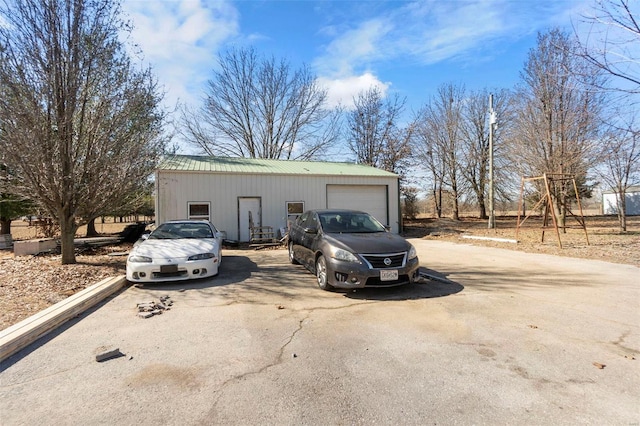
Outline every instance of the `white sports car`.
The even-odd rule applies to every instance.
[[[135,244],[127,259],[126,270],[126,279],[131,282],[151,282],[174,281],[216,276],[221,262],[222,233],[218,231],[211,222],[202,220],[180,220],[163,223],[141,241]]]

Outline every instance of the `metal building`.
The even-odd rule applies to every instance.
[[[221,230],[225,231],[229,240],[247,242],[253,239],[252,229],[273,229],[273,238],[278,238],[286,228],[288,220],[292,220],[305,210],[323,208],[346,208],[362,210],[370,213],[393,232],[400,233],[399,175],[367,166],[349,163],[297,161],[176,155],[165,158],[156,172],[156,223],[174,219],[195,218],[209,219]]]
[[[636,185],[628,188],[625,194],[626,215],[630,216],[635,215],[640,215],[640,186]],[[618,213],[617,198],[617,193],[614,191],[605,191],[602,195],[602,206],[603,214],[608,215],[614,215]]]

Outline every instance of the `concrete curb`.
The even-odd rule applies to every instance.
[[[121,289],[126,284],[126,276],[107,278],[65,299],[30,317],[0,332],[0,362],[56,328],[65,322],[100,302],[110,295]]]
[[[519,242],[515,239],[509,239],[493,237],[474,236],[470,235],[464,235],[460,238],[467,239],[471,239],[482,240],[498,242],[514,243],[516,244]]]

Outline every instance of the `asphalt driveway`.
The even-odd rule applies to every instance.
[[[130,287],[3,362],[0,371],[0,425],[35,424],[419,424],[640,424],[640,271],[638,267],[414,239],[424,272],[447,279],[393,289],[363,290],[350,293],[324,292],[316,288],[313,276],[300,266],[288,265],[286,250],[226,251],[219,277],[210,280],[140,288]],[[171,310],[148,319],[137,318],[136,303],[167,296],[174,302]],[[125,356],[98,363],[95,354],[118,347]]]

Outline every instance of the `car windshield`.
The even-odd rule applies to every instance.
[[[213,234],[211,228],[205,223],[165,223],[160,226],[150,234],[149,239],[182,239],[186,238],[190,239],[209,238],[213,238]]]
[[[329,212],[319,214],[319,217],[323,231],[327,233],[364,233],[385,232],[386,230],[383,225],[370,215],[366,213],[343,213]]]

